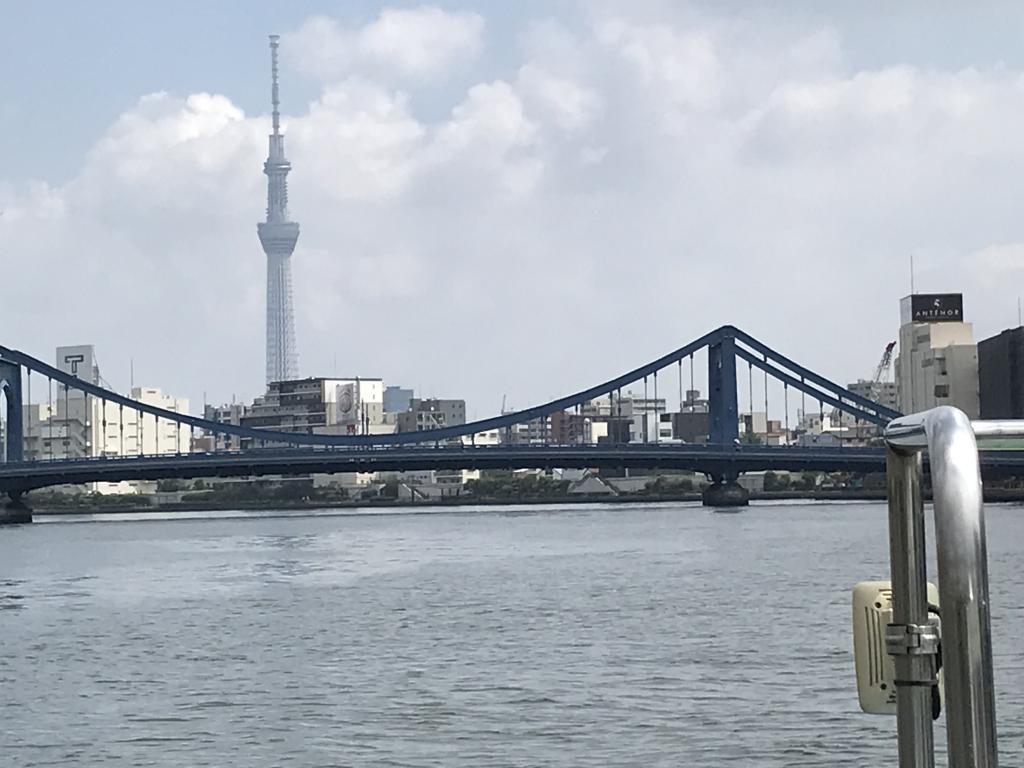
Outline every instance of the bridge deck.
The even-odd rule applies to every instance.
[[[268,449],[240,452],[206,453],[135,457],[113,457],[10,463],[0,465],[0,491],[25,491],[52,485],[119,481],[323,473],[477,469],[561,468],[612,468],[688,470],[716,475],[728,471],[747,472],[768,470],[882,472],[885,468],[885,454],[882,448],[829,448],[645,444],[612,446],[476,446],[427,448],[421,447],[346,449]],[[1024,472],[1024,453],[997,451],[983,453],[983,464],[990,473]]]

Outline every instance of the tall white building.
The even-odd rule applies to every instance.
[[[78,458],[186,453],[190,450],[189,428],[179,428],[176,423],[138,412],[61,385],[55,384],[44,394],[37,391],[33,396],[33,403],[24,405],[24,443],[26,460]],[[58,369],[94,384],[101,384],[93,345],[57,348],[56,365]],[[177,413],[188,413],[189,400],[166,395],[158,388],[134,387],[129,395],[132,399]],[[135,492],[135,485],[128,483],[98,483],[90,485],[90,490],[102,492]]]
[[[114,402],[101,402],[99,398],[69,391],[66,399],[61,388],[60,396],[51,403],[38,402],[26,407],[25,432],[25,456],[27,460],[48,459],[82,459],[106,456],[130,456],[168,454],[187,454],[189,450],[189,431],[187,427],[179,428],[176,423],[130,409],[123,409]],[[188,414],[188,400],[171,396],[151,387],[135,387],[131,392],[131,398],[175,413]]]
[[[962,294],[915,294],[901,299],[901,324],[899,338],[899,353],[895,366],[899,410],[907,414],[922,411],[941,405],[951,405],[961,409],[971,418],[979,418],[980,411],[977,346],[974,341],[972,324],[963,322]]]

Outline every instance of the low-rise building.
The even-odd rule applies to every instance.
[[[357,378],[348,379],[310,378],[270,383],[266,395],[255,400],[250,408],[239,419],[241,425],[256,429],[313,434],[343,434],[360,435],[380,433],[379,428],[385,424],[383,402],[383,381],[378,378]]]
[[[849,383],[845,386],[851,392],[895,411],[899,411],[898,391],[896,381],[882,381],[874,382],[867,380],[861,379],[855,382]],[[847,440],[864,442],[881,435],[884,430],[883,426],[864,421],[847,412],[841,412],[834,408],[831,412],[833,422],[845,431]]]
[[[627,393],[616,393],[595,398],[582,406],[578,415],[588,422],[589,443],[615,442],[620,443],[631,443],[657,442],[661,438],[664,427],[662,418],[667,412],[666,398]]]
[[[797,439],[796,444],[802,447],[842,447],[844,441],[841,433],[836,431],[825,431],[827,432],[812,433],[808,432],[800,435]]]
[[[446,427],[466,424],[466,414],[465,401],[460,399],[418,398],[411,398],[408,410],[397,414],[397,432],[404,432],[424,431]]]
[[[497,446],[502,444],[501,430],[496,429],[479,432],[471,435],[466,435],[462,436],[461,440],[464,445],[487,447]]]
[[[790,436],[787,429],[779,419],[769,419],[766,412],[756,411],[752,413],[745,413],[740,415],[739,430],[742,439],[769,445],[784,445],[790,443]]]
[[[589,444],[591,440],[591,418],[580,414],[567,411],[556,411],[549,418],[551,442],[555,444],[568,445]]]
[[[740,433],[747,436],[762,435],[768,433],[768,421],[766,412],[753,412],[740,414]]]
[[[707,412],[709,408],[709,403],[706,398],[702,398],[700,390],[692,389],[688,389],[685,393],[685,398],[681,406],[681,411],[686,412]]]
[[[383,397],[383,409],[386,414],[397,413],[403,412],[409,410],[414,394],[413,389],[396,386],[388,386],[384,388]]]
[[[659,415],[659,440],[669,439],[686,443],[703,443],[707,442],[709,430],[709,413],[705,411],[689,411],[664,413]]]
[[[876,382],[860,379],[855,382],[848,383],[846,387],[851,392],[895,411],[899,410],[897,385],[895,381],[882,381]]]
[[[241,403],[232,403],[219,406],[205,405],[204,410],[204,418],[210,421],[237,426],[241,426],[242,420],[249,412],[249,406]],[[211,451],[240,450],[242,442],[240,436],[214,432],[203,437],[209,438],[195,444],[197,450]]]
[[[506,442],[515,445],[544,445],[553,442],[551,431],[550,417],[541,417],[528,422],[513,425],[504,430]]]

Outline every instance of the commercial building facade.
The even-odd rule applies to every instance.
[[[266,395],[257,399],[239,421],[241,425],[251,428],[290,432],[358,435],[380,433],[384,424],[383,381],[378,378],[335,379],[331,378],[308,378],[270,383]]]
[[[973,338],[973,326],[963,321],[962,295],[958,294],[914,294],[901,300],[901,324],[899,336],[899,355],[896,360],[896,380],[899,411],[913,413],[944,405],[952,405],[962,410],[971,418],[978,418],[980,414],[978,367],[978,350]]]

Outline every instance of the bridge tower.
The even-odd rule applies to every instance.
[[[258,235],[267,259],[266,330],[266,383],[296,378],[298,359],[295,338],[291,271],[291,258],[299,233],[299,224],[290,220],[288,211],[287,176],[292,167],[284,155],[284,137],[280,132],[278,81],[278,35],[270,35],[272,86],[272,133],[269,137],[269,154],[263,168],[268,178],[268,191],[266,221],[258,224]]]
[[[24,457],[24,436],[23,417],[24,413],[22,393],[22,367],[16,363],[0,359],[0,390],[6,402],[6,462],[21,462]],[[0,507],[0,524],[32,522],[31,513],[21,499],[21,492],[12,491],[8,493],[10,500],[5,507]]]
[[[708,345],[709,418],[709,443],[721,445],[733,445],[739,436],[738,423],[739,419],[736,377],[736,365],[735,338],[730,335],[724,335]]]
[[[739,440],[735,337],[727,332],[708,344],[709,443],[721,446],[735,446]],[[703,502],[707,506],[724,507],[745,506],[749,499],[749,493],[737,483],[739,472],[734,468],[727,466],[711,478],[714,482],[705,490]]]

